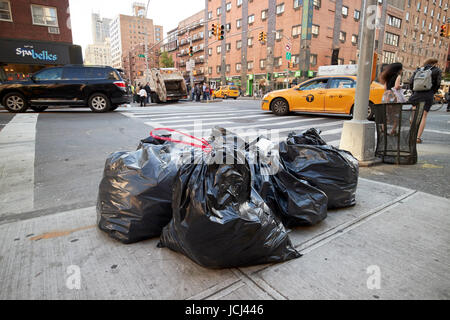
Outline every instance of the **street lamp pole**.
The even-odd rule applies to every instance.
[[[150,72],[149,68],[149,64],[148,60],[149,56],[148,45],[148,30],[147,30],[145,38],[145,54],[146,72],[146,82],[149,82],[149,72]],[[144,19],[146,19],[150,2],[150,0],[148,0],[146,8],[145,13]],[[144,25],[147,26],[147,24]]]
[[[360,54],[358,64],[357,84],[354,109],[353,114],[353,120],[344,123],[340,146],[341,149],[349,151],[359,160],[362,165],[372,165],[375,161],[375,123],[367,120],[370,93],[370,89],[372,78],[374,52],[377,17],[377,0],[365,0],[364,12],[362,26],[362,31],[360,47]]]

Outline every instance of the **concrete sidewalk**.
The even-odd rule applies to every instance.
[[[259,299],[450,299],[450,232],[450,200],[411,190],[360,178],[356,207],[329,212],[329,217],[322,223],[314,227],[294,229],[290,234],[292,242],[304,254],[301,258],[281,264],[256,266],[249,268],[211,270],[200,267],[182,255],[169,250],[157,248],[158,238],[131,245],[124,245],[111,239],[96,228],[96,212],[94,207],[46,216],[0,225],[0,299]],[[78,271],[81,276],[80,289],[73,280]]]

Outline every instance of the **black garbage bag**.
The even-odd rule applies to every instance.
[[[356,195],[359,173],[359,162],[349,152],[327,145],[317,145],[295,144],[295,134],[290,134],[286,142],[281,142],[279,146],[279,151],[283,164],[295,177],[306,181],[313,186],[324,192],[328,198],[328,208],[342,208],[352,206],[356,204]]]
[[[245,153],[229,144],[222,145],[214,144],[212,152],[200,156],[196,155],[194,160],[184,164],[180,169],[175,181],[173,197],[173,219],[163,230],[160,241],[159,247],[166,247],[183,254],[202,266],[210,268],[219,268],[240,267],[268,263],[286,261],[301,256],[293,247],[284,227],[252,186],[251,171]]]
[[[307,181],[299,179],[290,173],[283,165],[279,157],[278,150],[272,148],[268,157],[265,151],[258,148],[250,151],[249,156],[251,159],[251,167],[253,171],[253,186],[272,211],[280,218],[284,226],[288,228],[292,228],[300,226],[311,226],[319,223],[327,217],[328,198],[324,192],[310,185]],[[266,139],[260,138],[262,142]]]
[[[293,145],[299,145],[303,144],[310,145],[327,145],[327,143],[321,138],[320,133],[317,129],[313,128],[301,132],[300,134],[293,133],[295,132],[289,134],[287,141],[288,144]]]
[[[173,182],[177,172],[178,153],[174,149],[173,144],[152,138],[148,138],[142,141],[137,151],[129,152],[118,152],[111,155],[106,161],[103,178],[100,183],[97,204],[97,213],[98,227],[107,233],[113,238],[127,244],[160,236],[163,227],[167,225],[172,217],[172,192]]]

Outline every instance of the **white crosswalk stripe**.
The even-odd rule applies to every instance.
[[[215,127],[223,127],[231,131],[235,132],[244,139],[250,140],[260,135],[269,136],[275,142],[279,142],[285,139],[290,132],[298,132],[312,128],[322,130],[322,135],[325,141],[332,145],[339,146],[342,129],[343,119],[339,119],[328,117],[316,117],[309,115],[302,115],[296,114],[284,117],[278,117],[269,112],[265,112],[258,109],[214,109],[202,107],[204,109],[190,109],[187,111],[185,107],[178,109],[184,112],[177,112],[178,110],[171,109],[166,112],[160,110],[153,112],[142,112],[138,111],[132,112],[128,111],[123,113],[127,117],[140,121],[153,128],[168,128],[177,130],[202,138],[208,138],[211,133],[211,129]]]

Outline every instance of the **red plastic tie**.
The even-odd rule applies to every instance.
[[[180,131],[168,128],[155,128],[157,129],[153,129],[150,133],[150,136],[156,139],[166,141],[170,141],[170,142],[183,144],[191,146],[198,148],[200,148],[204,151],[206,150],[207,153],[211,152],[213,148],[204,138],[200,139],[194,136],[181,132]],[[180,140],[178,140],[168,137],[164,137],[158,136],[152,133],[156,131],[167,131],[180,134],[185,136],[193,140],[195,140],[201,142],[201,144],[197,144],[192,142],[188,142]]]

